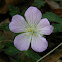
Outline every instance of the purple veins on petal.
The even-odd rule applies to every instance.
[[[43,18],[45,19],[40,19],[42,20],[38,23],[37,28],[38,32],[43,35],[50,35],[53,31],[54,27],[51,25],[50,24],[48,20],[49,19]]]
[[[39,10],[35,7],[31,7],[33,6],[30,7],[26,10],[25,15],[26,19],[31,26],[31,24],[35,25],[36,24],[41,20],[42,14],[40,11],[41,10]]]
[[[48,46],[48,44],[47,40],[43,37],[40,36],[42,35],[36,35],[38,36],[33,36],[32,39],[31,46],[34,51],[38,52],[42,52],[46,50]]]
[[[14,42],[14,46],[21,51],[25,51],[29,48],[31,37],[27,35],[29,34],[27,33],[23,33],[25,34],[21,34],[15,37]]]
[[[12,17],[12,20],[9,25],[9,28],[11,31],[16,33],[25,32],[26,30],[25,26],[28,26],[24,18],[20,15],[16,15]]]

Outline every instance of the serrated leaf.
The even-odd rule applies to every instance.
[[[8,6],[10,13],[10,15],[13,16],[17,14],[20,14],[20,12],[19,8],[11,5]]]
[[[36,61],[41,57],[39,55],[31,50],[27,50],[29,51],[25,51],[25,54],[29,57],[30,57],[35,61]]]
[[[51,24],[55,27],[54,28],[53,32],[62,32],[62,24]]]
[[[9,28],[9,23],[4,23],[0,25],[0,30],[10,31]]]
[[[43,14],[42,18],[46,18],[50,21],[61,23],[62,23],[62,18],[52,12],[45,12],[47,13]]]
[[[15,46],[10,46],[4,50],[5,53],[12,56],[13,55],[15,55],[20,52]]]
[[[33,6],[35,6],[39,8],[42,6],[44,6],[45,2],[44,0],[34,0]]]

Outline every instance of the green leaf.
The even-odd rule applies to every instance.
[[[11,5],[8,6],[10,13],[10,15],[13,16],[17,14],[20,14],[20,12],[19,8]]]
[[[45,12],[47,13],[43,14],[42,18],[46,18],[50,21],[53,22],[51,21],[55,22],[62,23],[62,18],[55,14],[51,12]]]
[[[62,32],[62,24],[51,24],[55,27],[54,28],[53,32]]]
[[[22,12],[21,15],[24,16],[25,12],[27,9],[26,7]]]
[[[42,6],[44,6],[45,2],[44,0],[34,0],[33,6],[35,6],[39,8]]]
[[[24,60],[25,56],[24,52],[21,52],[21,53],[17,55],[17,58],[19,62],[24,62],[25,58]]]
[[[0,41],[0,50],[1,52],[4,47],[4,44]]]
[[[11,46],[13,46],[13,42],[7,41],[5,43],[5,47],[6,49]]]
[[[29,51],[25,51],[25,54],[29,57],[30,57],[35,61],[36,61],[41,57],[39,55],[31,50],[27,50]]]
[[[0,41],[6,38],[4,37],[6,36],[0,35],[0,36]]]
[[[0,25],[0,30],[10,31],[9,28],[9,23],[4,23]]]
[[[20,52],[14,45],[12,46],[10,46],[4,50],[5,53],[12,56],[13,55],[15,55]]]

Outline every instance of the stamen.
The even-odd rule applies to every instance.
[[[32,33],[29,33],[29,37],[31,34]]]
[[[28,32],[28,29],[26,29],[26,32]]]
[[[42,34],[39,35],[44,36]]]
[[[28,28],[27,30],[26,28],[26,32],[31,32],[32,30],[32,28]]]
[[[31,29],[33,28],[28,28],[29,31],[33,30]]]
[[[29,36],[32,35],[37,36],[37,34],[35,33],[37,33],[35,29],[33,27],[29,27],[31,28],[27,28],[26,31],[27,32],[29,32]],[[32,26],[32,24],[30,25]]]
[[[27,26],[24,27],[27,28]]]

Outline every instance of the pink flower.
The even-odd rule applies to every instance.
[[[52,25],[51,26],[47,18],[41,19],[42,15],[42,13],[35,7],[30,7],[26,10],[25,14],[26,22],[25,19],[20,15],[18,15],[18,14],[12,17],[12,20],[9,25],[9,28],[12,32],[17,33],[21,33],[22,31],[22,34],[19,34],[19,35],[15,37],[14,42],[14,46],[21,51],[25,51],[28,50],[30,44],[31,42],[31,47],[34,51],[38,52],[42,52],[47,49],[48,45],[48,44],[47,40],[42,36],[45,35],[49,35],[53,32],[53,28],[54,29]]]

